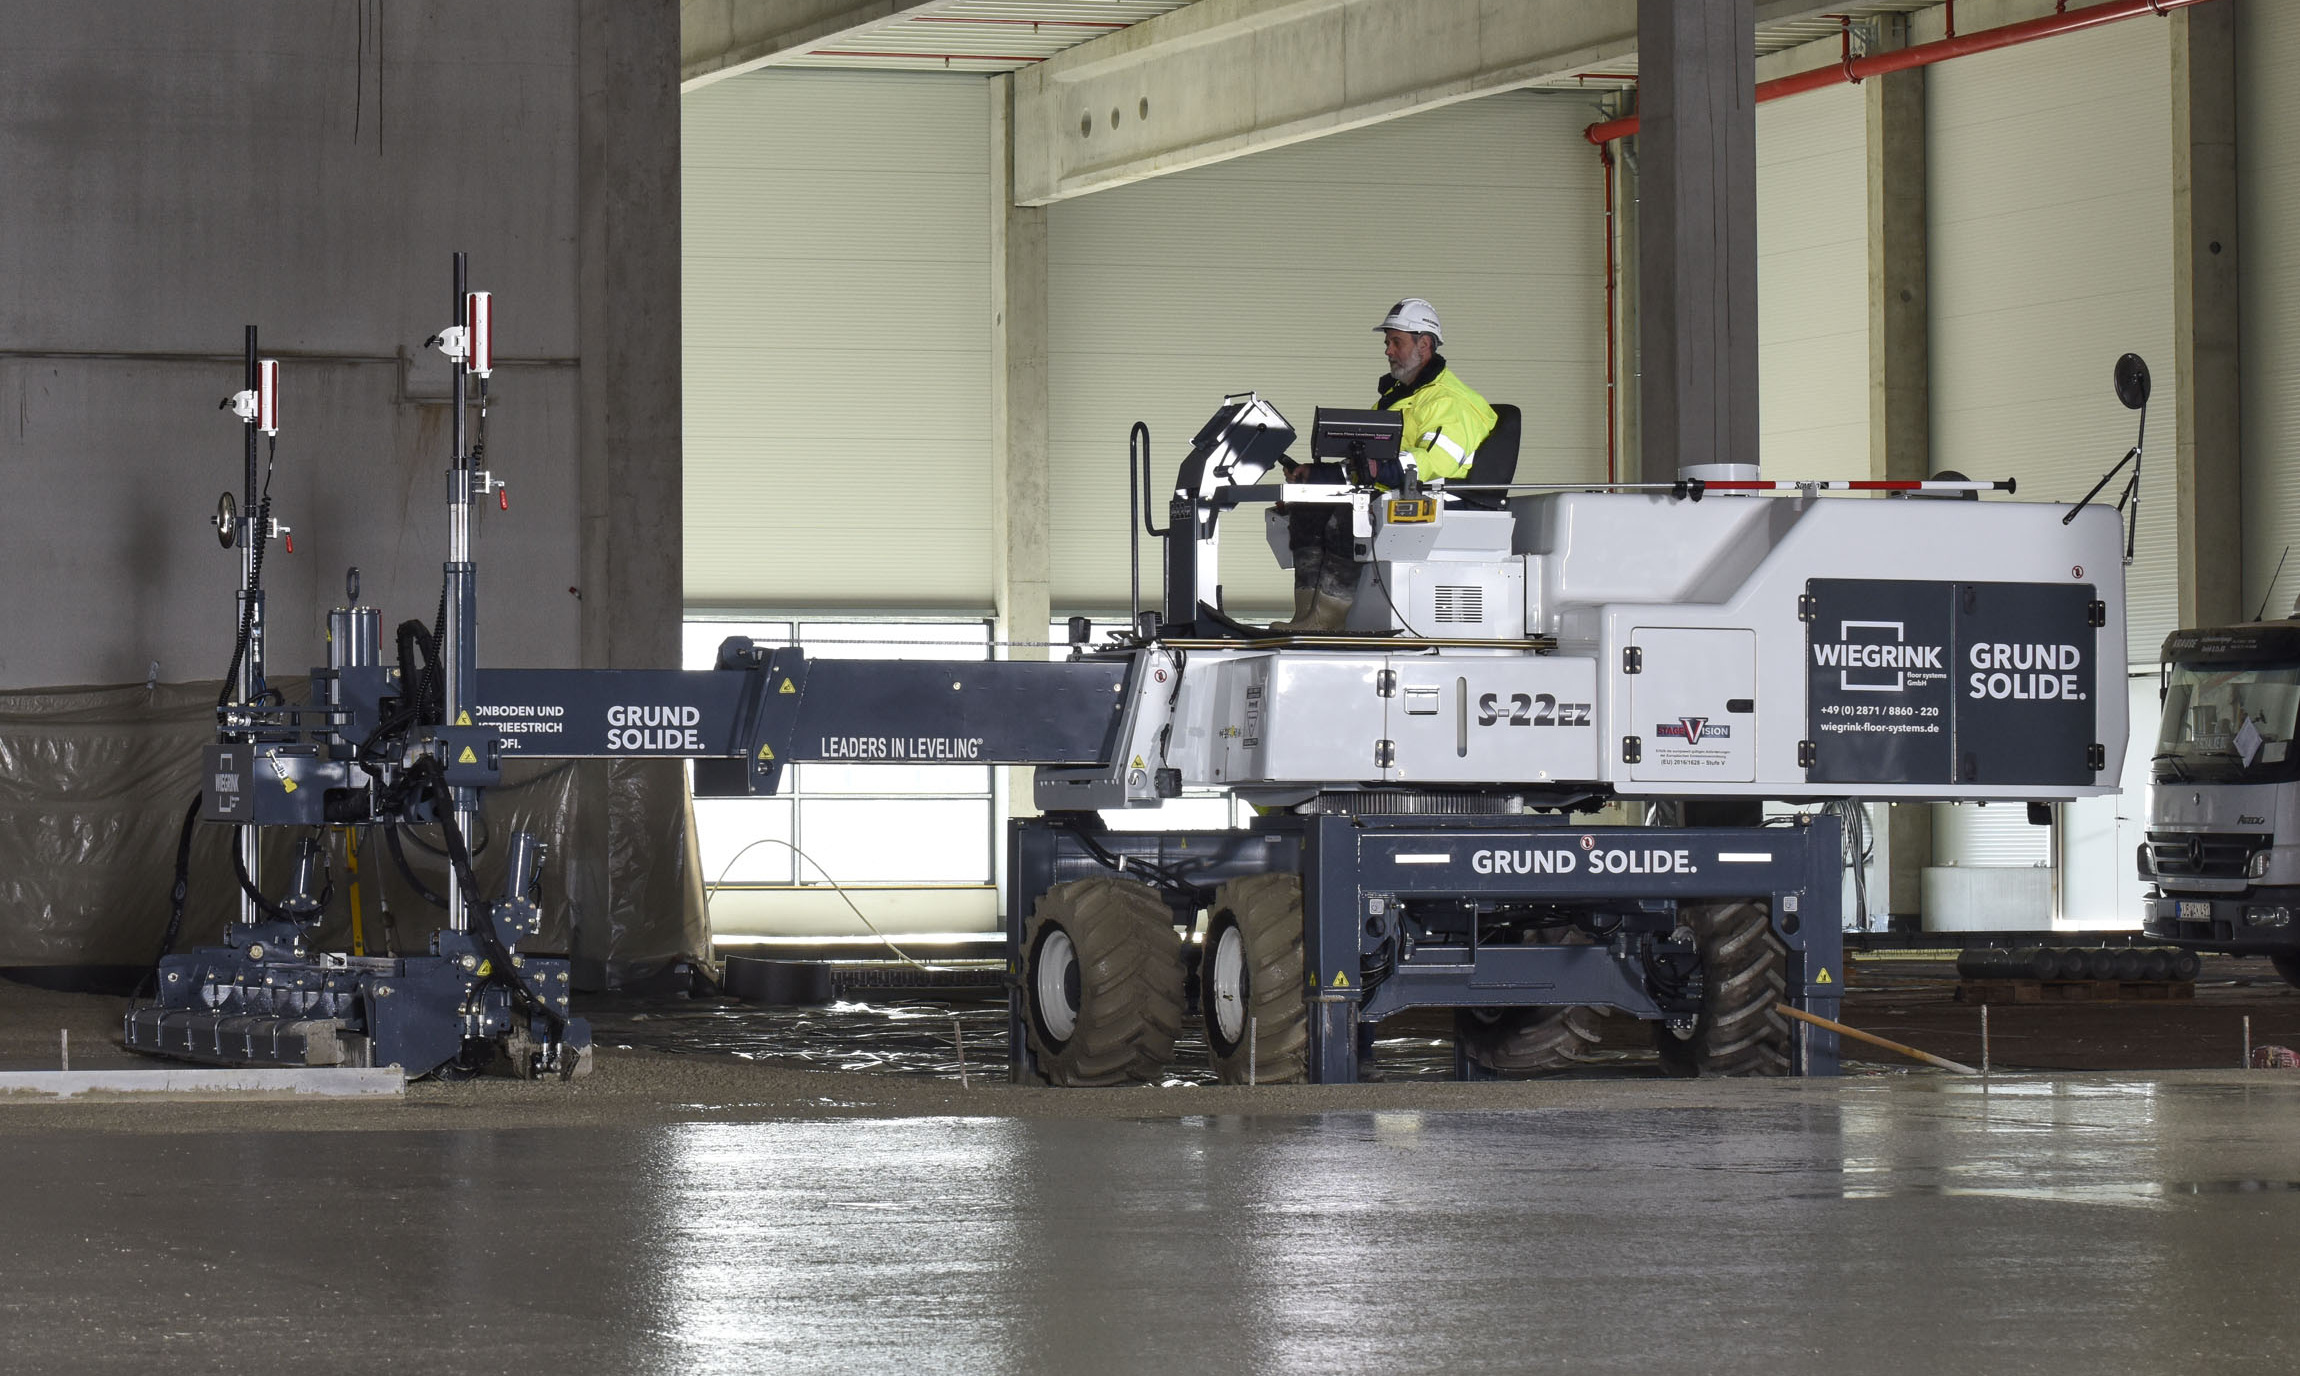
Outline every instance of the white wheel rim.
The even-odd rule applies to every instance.
[[[1212,968],[1212,1012],[1216,1026],[1224,1041],[1234,1046],[1243,1043],[1247,1012],[1243,1003],[1244,957],[1242,932],[1233,924],[1224,927],[1217,939]]]
[[[1065,931],[1056,928],[1041,942],[1035,980],[1035,989],[1040,1019],[1047,1033],[1056,1041],[1066,1041],[1077,1030],[1078,1010],[1067,991],[1071,973],[1077,963],[1075,947]]]

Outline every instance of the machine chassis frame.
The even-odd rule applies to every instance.
[[[1347,1084],[1361,1079],[1360,1030],[1406,1008],[1607,1005],[1647,1018],[1659,1016],[1627,961],[1598,946],[1427,946],[1436,960],[1405,955],[1369,994],[1362,986],[1362,958],[1381,948],[1363,917],[1372,905],[1427,898],[1597,905],[1630,901],[1767,900],[1774,930],[1787,949],[1787,1000],[1805,1012],[1834,1020],[1843,990],[1841,823],[1823,815],[1776,827],[1672,828],[1593,826],[1553,815],[1472,816],[1266,816],[1244,830],[1189,832],[1096,831],[1093,841],[1116,858],[1149,862],[1207,887],[1255,874],[1290,871],[1303,876],[1304,962],[1308,1015],[1308,1080]],[[1040,1081],[1027,1038],[1026,923],[1038,899],[1059,883],[1112,874],[1065,820],[1030,818],[1010,822],[1005,928],[1009,986],[1010,1075],[1017,1084]],[[1482,872],[1474,857],[1504,841],[1583,854],[1662,851],[1695,857],[1690,871],[1526,874]],[[1839,1073],[1838,1037],[1828,1030],[1798,1021],[1791,1061],[1794,1074],[1817,1076]],[[1196,912],[1169,896],[1179,927],[1195,922]]]

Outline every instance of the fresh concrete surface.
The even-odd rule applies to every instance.
[[[699,1075],[704,1059],[623,1054],[575,1087],[480,1084],[412,1094],[404,1107],[36,1108],[0,1116],[0,1178],[8,1180],[0,1307],[20,1370],[278,1370],[356,1352],[360,1368],[694,1372],[773,1370],[1094,1371],[2057,1372],[2290,1371],[2295,1356],[2286,1259],[2300,1239],[2300,1079],[2223,1073],[1964,1084],[1907,1075],[1835,1082],[1580,1083],[1241,1090],[1018,1091],[801,1072]]]

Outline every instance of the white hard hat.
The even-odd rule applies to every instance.
[[[1442,343],[1443,335],[1438,316],[1431,304],[1423,298],[1409,297],[1396,303],[1378,326],[1374,327],[1376,332],[1395,330],[1413,333],[1428,333]]]

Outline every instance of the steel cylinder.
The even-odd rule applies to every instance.
[[[379,639],[380,617],[378,609],[368,606],[333,607],[327,614],[327,664],[328,668],[371,667],[379,663]]]

